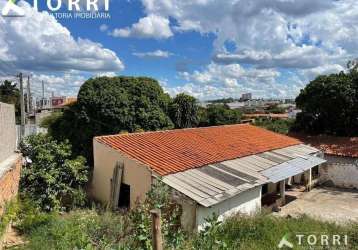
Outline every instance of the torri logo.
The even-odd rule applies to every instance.
[[[20,17],[25,15],[25,13],[23,9],[21,7],[17,6],[15,0],[8,0],[8,1],[4,7],[2,11],[2,16],[15,17]]]
[[[109,0],[45,0],[47,8],[50,12],[55,12],[60,11],[64,4],[69,12],[99,12],[100,6],[103,6],[104,11],[107,12],[109,11]],[[17,5],[16,0],[8,0],[1,12],[2,16],[7,17],[20,17],[25,16],[25,11],[21,6]],[[33,0],[33,8],[38,12],[38,0]]]

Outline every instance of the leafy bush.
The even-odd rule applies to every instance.
[[[165,243],[168,248],[177,248],[185,239],[185,233],[182,231],[180,221],[181,211],[178,205],[170,200],[170,192],[169,187],[159,180],[152,185],[152,189],[148,192],[146,201],[132,210],[129,215],[132,223],[136,226],[133,229],[133,236],[131,240],[132,243],[131,248],[140,249],[151,249],[152,237],[151,232],[152,228],[150,210],[156,208],[161,210],[162,228],[162,233]]]
[[[12,220],[16,219],[17,214],[19,210],[19,207],[16,199],[11,201],[7,202],[3,208],[2,215],[0,221],[0,236],[1,236],[5,233],[6,229],[11,222]]]
[[[23,167],[20,182],[20,187],[21,195],[30,199],[35,202],[38,206],[44,210],[49,211],[56,209],[69,209],[78,205],[83,205],[85,198],[85,194],[82,188],[86,183],[88,179],[87,174],[88,173],[86,163],[83,157],[72,158],[71,145],[67,142],[58,142],[45,134],[28,136],[20,145],[20,149],[23,155],[27,160]]]
[[[63,114],[62,112],[53,112],[48,116],[44,117],[40,123],[40,127],[44,128],[48,128],[47,129],[51,127],[56,121],[57,123],[57,120],[61,119],[61,118]]]
[[[284,134],[288,134],[290,131],[295,121],[294,119],[280,120],[282,119],[274,120],[273,120],[265,118],[258,118],[260,119],[255,119],[255,121],[254,125],[267,129],[274,132]]]
[[[199,125],[200,127],[213,126],[221,125],[234,124],[240,123],[242,115],[241,111],[237,109],[231,109],[225,104],[210,104],[207,108],[203,108],[199,109],[199,121],[200,119]]]

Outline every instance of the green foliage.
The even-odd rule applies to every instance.
[[[234,102],[236,100],[233,98],[222,98],[224,99],[219,99],[208,101],[211,103],[217,103],[221,104],[230,103]]]
[[[222,222],[218,220],[218,216],[214,214],[210,217],[205,219],[206,223],[203,229],[199,232],[198,237],[199,240],[194,241],[195,249],[214,249],[223,250],[228,249],[228,247],[226,243],[219,238],[222,233],[223,228],[222,226]]]
[[[331,235],[338,234],[342,235],[347,234],[350,241],[350,249],[358,249],[355,243],[358,231],[357,224],[349,224],[342,226],[332,223],[319,221],[305,216],[298,218],[285,218],[268,215],[245,216],[237,215],[226,220],[221,224],[214,221],[210,220],[204,231],[196,235],[179,248],[182,249],[204,249],[202,250],[223,249],[252,250],[267,250],[276,249],[278,244],[284,235],[288,234],[293,237],[291,240],[295,239],[295,235],[299,233],[311,233],[319,236],[320,234]],[[312,249],[307,243],[302,246],[295,246],[295,249]]]
[[[173,100],[170,106],[169,112],[171,120],[172,120],[176,128],[189,128],[194,127],[197,125],[198,121],[198,107],[197,102],[195,98],[189,95],[182,93],[176,96]]]
[[[161,180],[157,180],[153,185],[151,190],[147,194],[147,199],[143,204],[139,205],[130,212],[130,216],[132,223],[137,226],[133,228],[134,232],[130,242],[132,242],[131,249],[151,249],[152,238],[151,237],[151,221],[150,210],[156,208],[161,210],[162,228],[162,233],[164,237],[166,246],[169,248],[177,248],[185,239],[185,235],[181,228],[180,222],[181,210],[178,205],[170,200],[170,192],[169,187],[165,185]]]
[[[231,109],[225,104],[211,104],[205,109],[203,109],[203,108],[199,110],[200,122],[199,126],[203,127],[208,126],[215,126],[220,125],[235,124],[240,123],[242,115],[242,114],[239,110],[235,109]]]
[[[286,109],[282,107],[280,107],[277,105],[273,105],[269,107],[265,110],[266,113],[281,114],[285,113],[286,111]]]
[[[0,220],[0,238],[5,233],[6,229],[11,222],[12,221],[15,219],[19,210],[20,209],[18,205],[17,200],[12,200],[8,202],[7,202],[3,208],[3,211]]]
[[[345,136],[351,136],[358,135],[358,74],[356,70],[352,70],[348,73],[342,72],[338,74],[334,74],[326,76],[320,76],[313,80],[304,88],[296,99],[296,104],[303,112],[298,115],[296,120],[295,129],[316,134],[318,133]]]
[[[129,249],[151,249],[151,233],[150,216],[148,210],[143,208],[126,214],[92,210],[77,210],[66,214],[50,213],[45,213],[36,208],[31,202],[17,204],[18,217],[13,222],[30,243],[19,249],[34,249],[38,250],[57,249]],[[221,250],[227,249],[250,250],[268,250],[275,249],[283,236],[287,234],[293,237],[299,233],[312,233],[319,236],[320,234],[329,235],[339,234],[348,236],[350,246],[346,249],[358,249],[358,223],[341,225],[316,220],[305,216],[297,218],[286,218],[263,214],[262,215],[250,216],[236,215],[227,219],[223,222],[217,222],[217,216],[208,217],[202,231],[188,235],[167,226],[168,221],[164,220],[162,224],[165,243],[164,249],[184,249]],[[160,194],[163,193],[162,184],[158,183],[158,189],[153,191],[153,197],[164,197]],[[295,246],[295,249],[312,249],[306,244],[300,247]],[[171,240],[167,233],[172,233],[176,231]],[[163,210],[167,206],[158,204]],[[134,221],[133,216],[137,217]]]
[[[159,130],[173,127],[173,124],[167,115],[170,99],[169,95],[165,94],[157,81],[151,78],[139,77],[100,77],[98,78],[90,79],[81,86],[78,96],[77,103],[65,110],[63,116],[50,126],[49,132],[55,139],[62,140],[68,139],[74,147],[74,153],[85,156],[90,164],[92,161],[92,140],[94,136],[118,133],[122,131],[134,132],[140,130]]]
[[[52,125],[53,124],[58,121],[58,120],[62,118],[63,113],[61,112],[53,112],[48,116],[43,118],[40,124],[40,127],[44,128],[48,128],[47,129],[51,127]]]
[[[66,142],[58,142],[45,134],[28,136],[20,145],[20,149],[24,157],[28,159],[27,163],[23,167],[20,182],[20,189],[22,195],[29,198],[35,202],[38,206],[47,211],[56,209],[71,208],[78,205],[82,205],[85,199],[85,195],[82,188],[86,183],[88,179],[87,174],[88,173],[86,163],[83,157],[72,158],[71,146]]]
[[[20,114],[20,92],[15,83],[14,84],[10,81],[6,80],[1,83],[0,84],[0,102],[11,104],[15,105],[16,115],[19,116]]]
[[[158,181],[149,193],[146,201],[127,213],[115,213],[107,211],[85,210],[76,210],[64,215],[56,213],[45,213],[36,208],[36,204],[29,203],[23,204],[17,218],[17,228],[29,239],[29,244],[24,247],[24,249],[34,249],[38,250],[45,249],[152,249],[152,242],[151,237],[152,230],[150,210],[154,208],[160,208],[162,212],[162,232],[166,249],[176,249],[185,241],[185,235],[180,228],[180,212],[176,205],[169,201],[169,190],[162,182]]]
[[[288,134],[290,131],[295,121],[294,119],[289,119],[285,120],[281,119],[274,119],[274,120],[266,118],[258,118],[260,119],[255,119],[255,121],[254,125],[267,129],[274,132],[284,134]]]

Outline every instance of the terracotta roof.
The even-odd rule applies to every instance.
[[[107,145],[149,166],[152,170],[161,175],[166,175],[211,164],[277,149],[299,144],[301,143],[299,140],[271,132],[261,128],[246,124],[240,124],[238,125],[232,125],[211,127],[151,132],[138,133],[96,137],[95,139],[99,142]]]
[[[311,136],[299,134],[293,134],[289,135],[296,138],[304,142],[304,143],[312,145],[314,147],[318,148],[328,155],[331,155],[347,157],[358,157],[358,137],[345,137],[327,136],[323,135],[319,136]]]

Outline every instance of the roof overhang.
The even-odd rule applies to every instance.
[[[261,172],[270,182],[275,183],[286,179],[304,172],[314,167],[326,162],[327,161],[323,159],[315,156],[308,156],[304,158],[299,157],[283,163],[276,166],[268,169]]]
[[[267,183],[273,182],[275,183],[282,180],[301,173],[313,167],[321,164],[326,161],[316,156],[320,152],[315,148],[301,144],[281,149],[235,159],[218,163],[207,165],[202,167],[168,175],[163,177],[163,182],[170,186],[181,193],[189,197],[204,207],[210,207],[245,191],[249,190]]]

